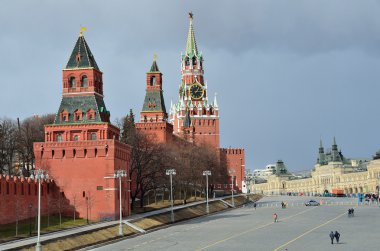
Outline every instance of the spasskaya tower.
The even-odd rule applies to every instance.
[[[190,22],[185,53],[181,55],[181,83],[179,87],[179,100],[176,104],[172,104],[170,108],[170,121],[173,125],[173,133],[176,135],[196,144],[206,144],[215,148],[219,148],[219,109],[215,95],[213,102],[209,102],[207,86],[204,81],[203,56],[198,50],[193,27],[193,15],[190,11],[189,16]]]

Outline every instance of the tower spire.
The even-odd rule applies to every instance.
[[[192,12],[189,12],[189,21],[190,23],[189,28],[187,41],[186,48],[186,54],[189,56],[197,55],[198,53],[197,45],[196,43],[194,31],[193,26],[193,16],[194,16]]]

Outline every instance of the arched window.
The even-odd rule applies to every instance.
[[[78,141],[79,140],[79,136],[77,135],[75,135],[73,139],[75,140],[73,141]]]
[[[81,83],[81,87],[85,88],[88,87],[88,80],[87,76],[82,76]]]
[[[190,58],[186,57],[185,62],[185,66],[189,66],[190,62],[189,63],[189,59]]]
[[[73,157],[76,157],[76,149],[74,149],[73,152]]]
[[[75,78],[76,77],[70,77],[69,82],[69,88],[75,88],[76,87]]]
[[[195,65],[197,64],[197,60],[195,56],[192,60],[194,66]]]
[[[156,84],[156,77],[154,76],[152,76],[150,80],[150,86],[155,86]]]

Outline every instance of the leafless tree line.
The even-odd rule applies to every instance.
[[[48,114],[41,116],[35,116],[29,117],[21,121],[4,117],[0,119],[0,173],[11,175],[21,175],[28,176],[30,171],[34,164],[33,143],[44,141],[44,125],[47,124],[53,123],[55,114]]]
[[[135,129],[134,115],[132,111],[118,123],[122,131],[121,141],[130,145],[132,149],[131,162],[129,169],[129,176],[132,180],[131,189],[131,205],[134,209],[137,197],[140,201],[140,207],[144,206],[144,198],[150,191],[165,190],[170,187],[168,178],[165,173],[166,169],[176,169],[176,175],[174,181],[174,188],[181,199],[185,201],[188,197],[197,196],[197,192],[204,188],[205,179],[202,175],[203,171],[208,170],[212,172],[209,182],[211,185],[224,183],[228,175],[227,172],[226,163],[222,161],[217,150],[206,145],[197,146],[181,139],[174,139],[163,144],[156,143],[154,139]]]

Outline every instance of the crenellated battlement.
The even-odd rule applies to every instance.
[[[27,177],[19,176],[1,175],[0,173],[0,224],[4,224],[14,222],[17,220],[25,219],[36,215],[38,196],[38,180]],[[52,178],[47,180],[41,180],[41,194],[42,202],[41,206],[43,215],[48,213],[46,212],[54,213],[58,210],[55,204],[60,190],[59,190]],[[61,199],[61,206],[65,201]]]
[[[244,153],[244,148],[221,148],[220,151],[226,154],[231,155],[244,155],[245,151]]]

